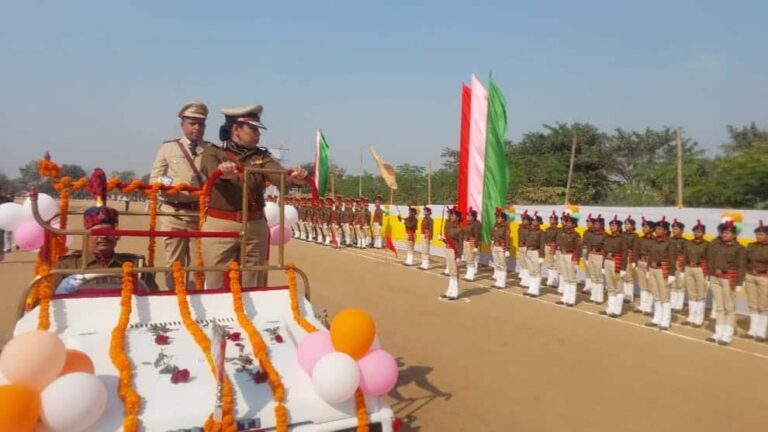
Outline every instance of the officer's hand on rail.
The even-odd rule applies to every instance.
[[[305,178],[308,174],[306,170],[298,166],[290,169],[291,173],[289,177],[290,181],[295,184],[301,185],[306,183]]]
[[[229,161],[223,162],[216,167],[221,171],[222,175],[221,176],[222,179],[230,180],[236,177],[238,173],[238,167],[236,163]]]

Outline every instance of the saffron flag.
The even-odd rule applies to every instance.
[[[314,165],[314,177],[315,183],[319,196],[322,197],[325,195],[328,182],[329,168],[329,147],[320,129],[318,129],[316,136],[315,158]]]
[[[378,167],[381,176],[384,180],[388,187],[393,190],[397,190],[396,173],[394,168],[389,164],[385,163],[381,156],[371,147],[370,150],[373,157]]]
[[[462,90],[462,115],[461,140],[459,152],[459,206],[465,213],[470,207],[479,210],[478,219],[484,221],[480,235],[482,241],[489,242],[496,207],[505,207],[506,196],[509,177],[505,148],[505,140],[507,124],[506,110],[504,96],[491,80],[488,91],[473,74],[470,88],[464,86]]]

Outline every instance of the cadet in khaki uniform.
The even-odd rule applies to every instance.
[[[657,327],[661,330],[668,330],[671,324],[671,309],[669,285],[673,282],[675,277],[673,273],[675,264],[677,260],[677,252],[669,238],[669,223],[663,218],[655,224],[654,240],[648,244],[648,284],[654,300],[652,321],[644,325],[651,327]]]
[[[600,314],[615,318],[622,314],[623,304],[623,293],[622,280],[625,270],[624,262],[626,254],[626,242],[622,233],[622,221],[618,220],[617,216],[615,216],[609,223],[609,227],[610,233],[605,236],[603,244],[604,261],[603,266],[603,273],[608,300],[606,309],[600,312]]]
[[[683,259],[685,267],[685,283],[688,295],[688,306],[689,314],[683,325],[691,325],[698,328],[702,326],[704,319],[707,290],[707,281],[708,277],[707,261],[709,242],[704,239],[706,228],[698,219],[696,224],[693,228],[694,238],[690,241],[684,243]]]
[[[421,224],[421,238],[422,242],[421,259],[421,264],[418,269],[426,270],[429,269],[430,262],[431,242],[433,238],[433,221],[431,216],[432,212],[428,206],[423,207],[423,216]]]
[[[585,243],[587,247],[588,258],[587,261],[587,272],[591,285],[591,291],[590,302],[600,304],[604,303],[604,282],[603,278],[604,252],[604,242],[606,237],[604,220],[599,214],[598,217],[592,219],[592,229],[588,231],[589,235],[585,234]]]
[[[379,249],[383,248],[383,244],[382,231],[384,212],[381,206],[383,199],[379,194],[374,199],[375,208],[372,217],[372,223],[373,247]]]
[[[479,262],[479,257],[478,250],[480,239],[481,225],[477,218],[478,212],[470,207],[469,212],[469,219],[464,229],[464,253],[466,264],[466,272],[464,279],[468,281],[472,281],[476,278]]]
[[[587,217],[585,221],[585,230],[582,236],[582,251],[581,258],[583,259],[585,271],[585,280],[583,290],[584,293],[591,293],[593,283],[589,275],[589,266],[588,262],[589,256],[588,244],[592,234],[593,226],[593,218],[591,212]]]
[[[561,298],[557,303],[572,307],[576,304],[577,284],[577,268],[581,257],[582,247],[580,235],[575,230],[578,220],[569,214],[564,214],[562,219],[563,225],[563,230],[559,235],[557,241],[557,246],[559,254],[559,272],[560,280],[563,281],[563,290]]]
[[[279,184],[280,175],[253,173],[246,176],[238,172],[238,168],[251,167],[274,169],[283,169],[265,148],[258,146],[262,130],[266,127],[261,123],[262,105],[256,105],[247,107],[222,110],[225,116],[225,122],[220,129],[220,137],[223,142],[223,148],[210,147],[203,152],[201,170],[207,177],[219,168],[223,174],[212,188],[204,231],[241,231],[245,210],[248,214],[246,237],[246,247],[245,256],[240,256],[241,240],[236,238],[208,238],[203,240],[205,266],[221,266],[223,271],[230,261],[237,260],[243,266],[266,265],[268,256],[268,227],[263,211],[265,205],[264,198],[265,181],[269,180],[273,184]],[[262,286],[266,284],[266,271],[243,271],[241,281],[243,287]],[[286,180],[291,184],[304,185],[307,172],[296,166]],[[221,272],[210,272],[206,275],[208,288],[221,288],[223,280]],[[243,181],[248,181],[248,208],[244,209],[242,203]]]
[[[554,210],[549,217],[549,225],[545,233],[545,240],[546,246],[544,260],[545,266],[547,270],[547,278],[546,285],[550,287],[558,287],[558,292],[562,294],[562,290],[558,280],[557,261],[557,238],[562,229],[558,225],[560,220]]]
[[[541,278],[541,264],[543,264],[546,245],[545,234],[541,228],[542,218],[536,212],[532,218],[530,230],[526,234],[525,244],[526,248],[526,266],[529,276],[529,282],[528,289],[525,295],[537,298],[540,294]]]
[[[322,216],[322,230],[324,237],[324,245],[330,246],[333,240],[332,226],[333,210],[334,199],[329,197],[325,199]]]
[[[181,120],[182,137],[164,142],[157,153],[150,172],[150,181],[161,181],[174,184],[186,183],[194,187],[202,186],[207,179],[200,172],[201,155],[205,150],[214,145],[204,140],[208,110],[205,104],[198,102],[191,102],[184,105],[177,115]],[[185,192],[180,192],[174,195],[159,194],[160,202],[158,209],[161,214],[159,221],[159,230],[171,231],[182,230],[195,231],[199,229],[198,207],[198,199]],[[193,260],[193,246],[196,240],[189,238],[174,238],[166,237],[164,241],[166,264],[170,269],[173,262],[178,261],[184,266],[188,266]],[[169,271],[166,275],[166,284],[169,289],[174,288],[172,275]]]
[[[635,271],[637,259],[635,253],[637,249],[637,243],[639,239],[636,233],[636,221],[629,215],[624,221],[624,227],[623,236],[625,243],[625,249],[626,253],[625,260],[625,271],[623,281],[624,303],[633,303],[635,287],[634,281],[636,280]]]
[[[766,340],[766,333],[768,325],[768,229],[761,220],[758,227],[754,231],[757,240],[748,246],[745,253],[746,259],[746,273],[744,281],[744,287],[747,293],[750,313],[750,331],[748,335],[761,342]]]
[[[344,237],[346,246],[353,246],[353,241],[352,229],[351,227],[354,221],[354,214],[352,200],[346,199],[344,205],[341,217],[342,229],[344,233]]]
[[[726,345],[732,342],[735,331],[736,318],[735,309],[735,293],[743,290],[746,263],[744,247],[736,241],[736,228],[731,221],[718,225],[720,236],[720,241],[711,242],[708,253],[708,268],[710,276],[710,286],[713,296],[713,300],[716,310],[716,331],[708,340],[722,345]]]
[[[502,209],[497,207],[495,210],[495,224],[492,228],[491,235],[491,249],[493,264],[495,269],[494,274],[495,282],[493,286],[500,289],[506,288],[507,270],[507,258],[509,255],[508,242],[509,244],[509,225],[507,220],[507,216]]]
[[[361,203],[363,207],[363,248],[371,247],[371,229],[372,213],[370,212],[367,198],[362,198]]]
[[[670,240],[672,242],[677,258],[670,273],[675,275],[674,281],[670,284],[670,302],[673,311],[678,312],[682,311],[685,303],[685,279],[683,253],[684,255],[684,246],[686,241],[682,236],[684,231],[685,225],[674,218],[671,228],[672,230]]]
[[[446,255],[445,259],[448,266],[448,287],[445,293],[441,297],[451,300],[457,300],[459,293],[457,259],[461,254],[461,249],[463,245],[463,229],[461,225],[462,213],[455,207],[449,211],[448,218],[444,231],[445,237],[441,240],[444,240],[446,245],[445,250]]]
[[[417,214],[418,210],[410,205],[408,208],[408,216],[403,221],[406,233],[406,259],[403,265],[410,266],[414,265],[414,255],[416,235],[418,224]]]
[[[60,269],[81,269],[84,259],[86,263],[86,268],[93,271],[93,274],[78,274],[66,276],[58,274],[52,275],[52,284],[56,294],[71,294],[90,287],[97,288],[112,288],[119,290],[122,285],[122,274],[100,275],[96,274],[100,268],[121,268],[124,263],[129,262],[133,263],[134,267],[142,267],[144,263],[144,256],[125,253],[119,253],[114,250],[119,239],[114,236],[88,236],[88,255],[84,257],[81,251],[74,251],[61,257],[55,268]],[[97,206],[88,208],[84,213],[83,227],[88,230],[103,229],[115,229],[119,221],[119,214],[117,210],[103,205],[106,200],[106,176],[101,169],[96,169],[91,179],[89,190],[94,194],[97,201]],[[146,291],[154,291],[158,290],[153,273],[143,273],[135,277],[134,281],[139,289]],[[98,184],[95,189],[91,188],[94,183]]]
[[[636,270],[635,275],[638,282],[640,293],[640,301],[639,306],[634,312],[648,316],[652,313],[653,307],[653,296],[650,290],[648,279],[649,247],[654,241],[653,233],[655,229],[655,222],[647,220],[643,217],[641,221],[642,236],[636,241],[636,249],[634,254],[636,258]]]
[[[521,286],[525,287],[529,287],[529,273],[526,267],[527,263],[526,242],[527,233],[530,231],[531,217],[526,209],[521,216],[520,224],[518,227],[518,236],[517,241],[518,245],[517,258],[515,263],[520,281]]]

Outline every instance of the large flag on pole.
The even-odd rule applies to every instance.
[[[391,165],[386,163],[378,153],[371,146],[370,149],[371,153],[378,167],[381,176],[384,180],[388,187],[393,190],[397,190],[396,173],[395,169]]]
[[[471,88],[465,84],[462,84],[462,90],[460,139],[459,154],[458,179],[458,207],[463,214],[467,214],[468,208],[468,197],[467,193],[469,142],[471,111]],[[465,217],[465,223],[469,219]]]
[[[490,242],[490,234],[495,218],[495,207],[504,207],[505,203],[509,176],[505,152],[505,139],[507,122],[504,96],[491,80],[488,91],[473,74],[469,91],[465,85],[462,91],[462,135],[459,153],[459,206],[463,195],[466,196],[466,211],[469,207],[478,211],[478,219],[486,222],[482,224],[481,241]],[[466,169],[466,175],[462,174],[462,169]],[[463,138],[468,132],[468,138]],[[469,117],[468,123],[465,117]]]
[[[320,129],[317,129],[314,168],[314,178],[317,190],[320,197],[325,195],[328,182],[329,166],[329,162],[328,158],[329,154],[329,147]]]

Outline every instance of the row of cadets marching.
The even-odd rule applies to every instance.
[[[373,247],[379,249],[384,247],[382,233],[384,211],[381,207],[382,197],[377,195],[374,200],[375,207],[373,214],[369,209],[367,199],[363,197],[355,199],[345,199],[341,196],[336,196],[335,199],[313,200],[309,198],[288,198],[288,202],[295,206],[299,214],[299,220],[291,227],[294,237],[303,240],[337,248],[344,246],[362,248]]]

